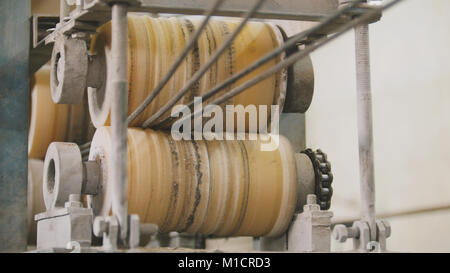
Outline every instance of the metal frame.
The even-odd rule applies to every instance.
[[[286,0],[269,0],[254,14],[253,18],[310,21],[319,21],[332,14],[338,9],[339,5],[338,0],[298,0],[294,1]],[[99,26],[111,20],[111,9],[108,0],[85,0],[84,3],[80,3],[75,10],[71,12],[67,20],[62,20],[58,31],[67,34],[72,32],[90,30],[94,31]],[[120,2],[129,4],[128,11],[133,12],[162,13],[194,15],[202,15],[206,12],[210,2],[209,0],[197,0],[188,2],[181,0],[158,1],[152,0],[121,0]],[[253,1],[228,0],[223,3],[223,6],[215,11],[215,15],[221,16],[240,17],[250,10]],[[46,37],[46,43],[53,42],[54,36],[51,34]]]
[[[319,21],[323,22],[308,32],[295,36],[298,40],[294,44],[302,42],[306,44],[305,49],[289,56],[286,60],[262,74],[234,89],[219,99],[224,100],[241,92],[250,86],[306,57],[309,53],[335,39],[351,28],[357,27],[356,39],[357,43],[358,93],[362,99],[358,100],[358,108],[363,118],[359,120],[361,160],[362,175],[361,184],[363,220],[369,223],[371,242],[377,240],[374,215],[373,176],[373,158],[371,144],[372,135],[370,89],[370,74],[368,58],[368,36],[365,26],[360,25],[380,19],[382,8],[361,4],[357,6],[353,1],[323,0],[292,0],[267,1],[253,13],[248,12],[254,2],[235,0],[229,0],[214,11],[216,15],[241,17],[245,13],[248,17],[274,19]],[[127,11],[136,12],[153,12],[183,14],[204,14],[208,7],[207,0],[184,1],[180,0],[169,0],[164,2],[149,0],[116,0],[112,1],[104,0],[93,0],[77,1],[77,8],[69,14],[65,1],[62,0],[60,21],[52,32],[42,41],[34,42],[35,49],[56,41],[59,36],[86,37],[78,33],[94,33],[97,27],[111,19],[112,23],[112,51],[114,78],[112,94],[112,137],[115,172],[113,176],[114,196],[114,201],[113,213],[118,222],[119,230],[119,242],[118,247],[127,247],[131,245],[127,240],[129,218],[127,211],[126,188],[127,184],[126,163],[127,94],[126,63]],[[347,4],[352,1],[351,8],[340,14],[336,13],[341,4]],[[394,0],[390,3],[396,3],[401,0]],[[313,206],[312,200],[308,205]],[[323,35],[334,33],[330,36]],[[365,152],[367,148],[369,153]]]

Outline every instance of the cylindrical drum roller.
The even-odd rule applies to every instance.
[[[27,209],[28,219],[27,217],[28,225],[28,245],[36,245],[37,222],[34,220],[34,216],[39,213],[43,212],[46,210],[43,198],[42,183],[43,185],[43,169],[44,163],[42,160],[32,159],[28,159],[28,170],[27,203],[28,211]]]
[[[31,158],[44,158],[49,144],[53,141],[64,141],[66,138],[70,105],[56,104],[52,101],[50,89],[50,66],[45,66],[37,71],[34,76],[34,85],[31,91],[31,101],[30,122],[28,142],[28,156]]]
[[[48,210],[63,207],[68,200],[71,194],[80,194],[81,192],[83,176],[83,168],[81,154],[79,148],[75,143],[59,142],[52,142],[49,146],[46,155],[43,168],[45,172],[43,182],[43,194],[45,206]]]
[[[130,214],[138,214],[142,222],[157,224],[161,232],[175,231],[192,233],[211,234],[222,236],[277,236],[285,232],[292,218],[297,202],[297,175],[295,159],[290,144],[284,137],[280,136],[278,148],[272,151],[262,150],[263,140],[209,141],[174,141],[170,134],[158,131],[129,128],[128,133],[128,209]],[[110,213],[112,189],[110,180],[112,155],[110,149],[111,134],[109,126],[97,130],[92,142],[89,160],[99,162],[103,193],[92,197],[92,204],[96,214],[105,215]]]
[[[161,81],[194,33],[199,26],[202,19],[191,17],[161,18],[152,18],[148,16],[129,15],[128,20],[128,45],[127,54],[129,114],[133,112]],[[253,63],[266,54],[279,46],[283,43],[283,37],[278,27],[262,22],[249,22],[230,46],[217,61],[177,104],[187,104],[192,101],[195,96],[201,96],[212,88]],[[194,47],[179,67],[165,87],[144,112],[133,121],[129,126],[138,126],[154,114],[179,92],[199,69],[209,60],[214,53],[227,38],[239,26],[239,21],[234,19],[211,19]],[[110,97],[107,90],[111,90],[109,77],[111,64],[111,27],[109,23],[99,28],[99,34],[94,37],[91,43],[91,54],[94,54],[98,67],[104,67],[104,75],[98,76],[97,88],[88,87],[88,94],[91,117],[96,128],[109,124],[110,114]],[[232,105],[267,105],[270,112],[270,105],[280,105],[281,109],[284,102],[286,90],[286,70],[283,70],[248,89],[225,103]],[[275,65],[285,55],[280,55],[241,79],[208,101],[222,95],[231,88],[241,84]],[[169,110],[162,118],[171,115]],[[161,127],[169,127],[171,124],[165,124]]]
[[[44,159],[49,143],[56,141],[68,141],[80,144],[90,141],[94,132],[89,116],[86,97],[83,103],[70,105],[64,104],[56,104],[52,101],[50,87],[50,67],[47,64],[36,72],[32,80],[30,111],[30,121],[28,143],[28,158]]]

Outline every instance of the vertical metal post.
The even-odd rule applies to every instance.
[[[0,252],[12,252],[25,251],[27,244],[27,159],[28,155],[27,146],[29,115],[29,59],[30,37],[30,1],[0,0],[0,50]]]
[[[370,70],[369,35],[369,26],[366,24],[355,27],[356,66],[357,96],[357,119],[359,150],[360,174],[361,208],[362,220],[369,224],[371,235],[371,240],[376,240],[375,204],[374,160],[373,153],[373,137],[372,114],[372,104]]]
[[[65,17],[69,16],[70,12],[70,8],[66,1],[67,0],[60,0],[60,23],[63,23]]]
[[[111,112],[112,148],[113,155],[112,160],[113,204],[113,212],[119,221],[120,229],[120,239],[125,240],[127,233],[127,108],[128,104],[127,89],[127,4],[118,2],[113,4],[112,9],[112,39],[111,43],[112,51],[112,65],[110,78],[112,79],[112,88],[111,92],[112,104]]]

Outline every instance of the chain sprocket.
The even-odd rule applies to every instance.
[[[310,158],[313,165],[315,176],[315,192],[317,199],[317,201],[320,206],[321,210],[328,210],[331,205],[331,199],[333,192],[332,186],[333,176],[331,172],[331,164],[327,160],[327,155],[318,148],[315,152],[311,149],[307,149],[301,152],[305,154]]]

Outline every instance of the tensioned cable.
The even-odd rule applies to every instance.
[[[212,104],[220,104],[232,97],[240,93],[270,76],[302,59],[311,52],[337,38],[347,31],[369,19],[380,11],[388,9],[403,0],[393,0],[387,4],[378,7],[371,11],[367,12],[341,27],[337,31],[337,33],[328,38],[328,37],[320,39],[314,44],[305,48],[305,49],[292,55],[291,56],[270,69],[251,80],[239,86],[212,102]],[[206,108],[201,111],[191,114],[183,119],[188,119],[193,116],[196,117],[208,109]],[[325,26],[320,24],[311,30],[320,28]],[[215,88],[207,93],[209,97],[213,95],[212,92]],[[290,38],[295,40],[299,39],[297,35]],[[335,15],[331,16],[323,22],[325,22]],[[80,146],[84,146],[91,143],[87,143]],[[355,2],[360,2],[360,0],[356,0]]]
[[[249,88],[274,74],[287,67],[304,58],[313,51],[334,40],[353,28],[358,25],[366,22],[383,10],[386,10],[403,0],[392,0],[387,4],[378,6],[369,11],[337,29],[337,32],[329,37],[325,37],[317,40],[314,44],[308,46],[303,50],[293,54],[288,58],[250,80],[231,90],[215,100],[200,111],[188,115],[180,120],[182,122],[188,119],[195,118],[212,108],[213,105],[219,105],[236,95],[239,94]]]
[[[144,100],[128,117],[127,120],[128,125],[131,122],[146,109],[146,108],[161,91],[165,86],[171,78],[187,55],[192,49],[200,36],[207,25],[211,17],[215,14],[217,10],[222,4],[225,0],[216,0],[208,9],[205,13],[205,17],[199,27],[194,33],[192,37],[172,65],[169,70],[164,77],[155,88]],[[88,142],[78,146],[82,152],[86,150],[90,149],[91,142]]]
[[[220,48],[216,50],[212,57],[208,60],[206,64],[198,70],[185,86],[180,90],[181,91],[154,114],[143,123],[142,127],[144,128],[148,127],[176,104],[192,87],[207,71],[217,60],[227,48],[228,48],[250,19],[257,11],[261,7],[265,0],[257,0],[250,11],[246,13],[245,17],[240,23],[236,30],[228,37],[224,44],[222,44]]]
[[[265,55],[246,68],[242,70],[238,73],[229,78],[217,85],[201,96],[201,101],[205,101],[215,95],[222,90],[233,84],[240,79],[266,63],[275,57],[284,52],[312,34],[317,33],[321,29],[340,17],[345,14],[352,9],[364,0],[355,0],[346,5],[333,14],[328,17],[319,24],[311,28],[304,32],[298,34],[291,37],[281,46]],[[153,125],[157,126],[165,123],[176,118],[170,116]],[[193,100],[182,109],[181,108],[180,112],[187,108],[191,108],[194,104]]]
[[[136,117],[144,111],[153,100],[162,90],[169,81],[187,55],[191,50],[194,46],[200,36],[207,25],[210,19],[217,10],[224,0],[216,0],[207,11],[205,15],[206,15],[199,28],[195,31],[193,36],[188,43],[184,48],[182,52],[177,58],[163,78],[155,88],[144,100],[129,116],[127,119],[128,124],[133,121]]]

